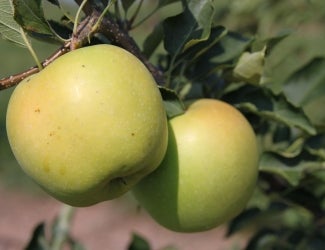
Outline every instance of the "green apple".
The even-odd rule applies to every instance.
[[[160,93],[151,74],[147,69],[135,56],[123,49],[112,45],[97,45],[78,49],[60,57],[42,71],[22,81],[15,89],[10,99],[7,112],[7,131],[9,140],[13,153],[25,172],[29,175],[49,193],[61,201],[74,206],[86,206],[117,197],[125,193],[144,176],[151,172],[161,163],[167,148],[168,133],[166,113]]]
[[[206,99],[200,99],[191,104],[184,114],[172,118],[169,123],[169,138],[167,152],[160,166],[153,172],[139,182],[133,189],[133,193],[139,202],[158,223],[173,231],[186,232],[197,232],[211,229],[231,219],[237,215],[244,209],[254,190],[258,173],[258,151],[256,137],[249,123],[241,113],[232,106],[222,101]]]

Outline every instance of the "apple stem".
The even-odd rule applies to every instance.
[[[53,232],[53,237],[51,246],[50,250],[61,250],[63,245],[69,237],[69,234],[71,222],[73,218],[73,216],[75,209],[74,207],[67,205],[63,205],[57,219],[57,223],[55,228],[55,232]]]

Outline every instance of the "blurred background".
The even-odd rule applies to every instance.
[[[289,0],[285,1],[275,0],[219,0],[215,2],[219,11],[217,17],[219,23],[227,28],[249,36],[257,36],[261,38],[284,34],[290,34],[287,38],[281,41],[267,60],[267,66],[275,80],[279,82],[283,81],[293,72],[311,59],[318,56],[325,56],[325,0]],[[137,206],[131,196],[127,195],[118,200],[97,205],[90,208],[84,208],[77,210],[73,225],[73,235],[88,249],[110,249],[125,249],[131,238],[133,233],[137,233],[146,238],[155,249],[161,249],[167,246],[174,246],[178,249],[188,250],[193,249],[240,249],[246,239],[246,234],[236,235],[229,239],[224,239],[225,231],[223,227],[204,233],[190,235],[176,234],[164,229],[157,225],[143,212],[137,210]],[[43,221],[50,222],[60,212],[61,204],[48,196],[29,178],[22,171],[11,152],[6,135],[5,120],[7,104],[13,88],[0,92],[0,250],[19,249],[26,245],[35,227]],[[27,49],[21,48],[7,41],[0,39],[0,78],[15,74],[35,65]],[[132,31],[140,45],[143,38],[142,34],[150,32],[157,19],[162,16],[171,15],[179,6],[172,5],[160,12],[158,16],[151,18],[140,29]],[[33,47],[42,61],[57,49],[59,45],[47,44],[33,40]],[[45,1],[44,8],[47,16],[55,16],[59,13],[56,8]],[[66,8],[71,12],[75,11],[74,5],[66,1]],[[157,1],[145,1],[148,9],[152,9]]]

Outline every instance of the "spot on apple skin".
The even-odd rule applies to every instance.
[[[33,111],[36,113],[40,113],[41,110],[39,109],[41,108],[37,108]]]
[[[66,170],[64,166],[62,166],[59,170],[59,174],[62,176],[64,176],[66,172],[65,170]]]
[[[50,173],[51,169],[50,170],[49,164],[46,160],[43,165],[43,171],[46,173]]]

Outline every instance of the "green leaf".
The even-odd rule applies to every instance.
[[[164,36],[163,29],[163,27],[161,23],[159,23],[159,24],[155,26],[154,30],[148,35],[144,42],[143,47],[143,53],[148,59],[152,55],[162,41]]]
[[[159,0],[158,5],[159,8],[163,7],[169,4],[175,3],[176,2],[180,2],[180,0]]]
[[[286,96],[290,102],[294,105],[298,107],[302,107],[305,111],[307,115],[311,119],[313,123],[317,125],[321,125],[325,126],[325,112],[323,108],[325,101],[325,58],[318,57],[311,60],[308,64],[301,68],[292,75],[286,82],[284,86],[283,91]]]
[[[127,12],[129,8],[133,5],[135,1],[133,0],[123,0],[121,1],[122,5],[122,6],[125,12]]]
[[[242,53],[251,42],[252,40],[230,31],[221,26],[216,26],[211,29],[211,33],[209,39],[201,42],[193,46],[185,51],[184,55],[181,55],[181,59],[185,59],[189,63],[191,76],[187,75],[190,79],[194,79],[203,83],[217,83],[220,79],[218,76],[221,70],[234,67],[234,62]]]
[[[259,166],[260,171],[269,173],[280,176],[281,177],[285,180],[291,185],[294,186],[298,186],[301,180],[304,176],[303,168],[299,167],[289,167],[278,159],[275,154],[271,153],[265,153],[261,155],[260,164],[260,168]]]
[[[265,93],[257,91],[253,91],[250,93],[246,93],[248,95],[242,100],[238,100],[237,107],[267,119],[282,123],[290,127],[295,127],[300,129],[311,135],[316,135],[316,130],[304,113],[303,110],[294,106],[290,103],[281,95],[271,95],[271,93]],[[244,93],[240,94],[244,95]]]
[[[247,48],[253,41],[253,39],[248,37],[246,37],[238,33],[229,31],[220,41],[207,52],[207,56],[209,57],[209,61],[212,63],[216,64],[220,64],[228,62],[233,60],[239,57]]]
[[[35,34],[42,35],[46,37],[56,37],[44,16],[43,10],[41,5],[42,1],[40,0],[13,0],[14,10],[14,18],[19,25],[26,31],[31,35]]]
[[[178,15],[171,17],[167,18],[164,22],[164,31],[165,35],[164,44],[166,50],[171,54],[175,56],[182,52],[188,48],[200,42],[208,39],[210,34],[212,22],[215,12],[214,6],[212,1],[204,0],[192,0],[185,7],[184,11]]]
[[[276,243],[279,242],[279,238],[274,231],[267,228],[262,228],[264,229],[261,229],[251,238],[246,247],[245,250],[252,250],[271,249],[280,249],[275,247]]]
[[[194,32],[197,27],[197,23],[194,17],[187,7],[183,12],[175,16],[166,19],[163,24],[165,37],[164,40],[164,47],[170,54],[175,56],[181,52],[186,42],[189,41],[191,36]]]
[[[317,159],[311,155],[309,155],[307,151],[303,151],[299,156],[293,158],[289,158],[283,157],[278,154],[270,152],[266,152],[261,155],[260,164],[260,168],[259,166],[260,171],[269,173],[278,176],[287,181],[290,185],[295,187],[299,185],[301,181],[305,178],[307,174],[311,174],[320,170],[324,169],[323,163],[318,161]]]
[[[298,107],[303,106],[316,99],[320,97],[325,95],[325,70],[324,72],[325,64],[325,58],[314,58],[313,60],[293,74],[286,82],[283,90],[289,101]]]
[[[136,234],[133,234],[132,241],[129,246],[128,249],[129,250],[149,250],[151,249],[149,243],[143,238]]]
[[[60,7],[60,4],[59,0],[46,0],[51,3],[52,3],[52,4],[57,6]]]
[[[171,118],[184,113],[185,112],[185,108],[184,105],[179,98],[175,91],[161,86],[159,86],[159,89],[161,93],[168,118]]]
[[[209,0],[191,0],[188,5],[191,12],[195,18],[196,21],[198,25],[197,31],[195,34],[194,38],[193,38],[185,44],[185,48],[183,49],[186,49],[202,41],[204,41],[208,39],[209,38],[212,25],[215,13],[215,10],[213,1]]]
[[[239,79],[252,84],[257,85],[260,83],[260,80],[264,70],[265,52],[265,48],[261,51],[251,53],[249,52],[244,52],[240,57],[233,71],[234,76]]]
[[[42,224],[37,225],[35,229],[34,230],[32,237],[30,241],[25,249],[28,250],[46,250],[50,249],[50,248],[47,241],[46,242],[45,233],[45,227],[44,223],[40,223]]]
[[[207,51],[219,42],[223,37],[227,35],[227,31],[225,27],[221,26],[216,26],[211,29],[210,35],[208,39],[197,44],[186,50],[184,57],[189,61],[193,61],[201,56],[205,56],[208,52]]]
[[[251,225],[255,218],[260,214],[260,210],[256,208],[252,208],[246,210],[241,213],[231,221],[230,222],[227,229],[227,235],[228,237],[250,225]]]
[[[22,37],[20,27],[14,19],[13,17],[14,15],[14,11],[13,7],[12,2],[11,0],[0,0],[0,31],[1,37],[23,47],[27,47]]]

